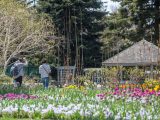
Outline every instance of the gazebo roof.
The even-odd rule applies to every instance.
[[[153,64],[151,65],[156,65],[158,63],[159,49],[157,46],[152,43],[149,42],[145,40],[142,40],[136,43],[132,46],[123,51],[112,57],[103,62],[102,63],[103,66],[115,66],[119,65],[126,66],[138,66],[149,65]]]

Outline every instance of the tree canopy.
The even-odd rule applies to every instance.
[[[159,26],[160,22],[160,1],[158,0],[112,0],[120,3],[120,6],[117,11],[112,13],[108,16],[107,15],[104,21],[106,26],[102,36],[102,40],[104,45],[103,47],[104,51],[108,50],[110,54],[112,52],[116,53],[131,45],[136,42],[142,40],[143,38],[157,45],[159,42],[160,30]]]
[[[160,33],[159,27],[160,21],[160,5],[159,0],[112,0],[120,4],[119,8],[109,14],[103,9],[103,3],[99,0],[15,0],[18,2],[13,2],[13,0],[11,2],[4,4],[7,0],[2,0],[0,5],[2,6],[1,10],[3,15],[7,13],[8,17],[16,18],[16,25],[27,26],[23,27],[27,33],[34,33],[37,29],[41,30],[40,28],[52,36],[53,31],[57,37],[55,42],[57,46],[52,46],[53,49],[48,53],[46,55],[51,61],[58,65],[75,65],[78,67],[100,67],[102,61],[106,59],[123,50],[134,43],[139,41],[144,38],[149,41],[154,43],[154,44],[158,45]],[[41,54],[36,56],[36,57],[41,59],[44,56]],[[42,36],[42,40],[49,40],[45,39],[46,38],[46,34]],[[38,12],[38,13],[31,9],[34,6]],[[48,16],[50,16],[52,20],[48,19]],[[9,23],[11,19],[9,18],[7,23]],[[39,13],[44,15],[42,17]],[[23,38],[22,40],[25,38],[23,34]],[[44,30],[48,25],[47,29]]]
[[[96,67],[101,65],[101,53],[100,49],[101,45],[99,38],[101,34],[100,32],[104,29],[104,27],[101,21],[106,14],[107,13],[102,10],[103,3],[101,1],[97,0],[39,0],[37,6],[37,10],[38,8],[39,12],[44,12],[48,14],[52,17],[54,23],[57,30],[57,35],[62,36],[63,36],[64,40],[60,43],[59,47],[60,51],[59,56],[60,64],[63,65],[67,64],[67,60],[68,60],[68,64],[73,65],[83,64],[86,67]]]

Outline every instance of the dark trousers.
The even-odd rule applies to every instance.
[[[14,80],[16,81],[14,82],[18,82],[20,87],[22,83],[22,76],[20,76]]]

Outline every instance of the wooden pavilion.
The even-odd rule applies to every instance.
[[[159,47],[150,42],[147,41],[143,39],[143,40],[140,41],[136,43],[130,47],[121,52],[114,56],[108,59],[103,62],[102,61],[102,66],[105,67],[123,66],[124,67],[132,67],[134,66],[138,68],[138,67],[142,67],[144,69],[145,75],[146,76],[150,77],[148,78],[153,78],[154,74],[157,76],[159,73],[160,72],[156,70],[155,72],[154,68],[157,66],[159,66],[160,56],[160,51]],[[121,70],[120,73],[121,79],[123,78],[123,74]]]
[[[151,66],[151,67],[155,65],[158,65],[159,61],[159,57],[160,53],[159,55],[160,52],[158,47],[152,43],[149,42],[143,39],[143,40],[140,41],[136,43],[132,46],[123,51],[112,57],[108,59],[103,62],[102,61],[102,65],[103,67],[112,66]]]

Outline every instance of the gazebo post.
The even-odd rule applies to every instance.
[[[150,65],[150,69],[151,73],[150,71],[151,75],[150,73],[151,76],[150,76],[153,80],[153,64]]]
[[[120,69],[120,81],[122,81],[123,77],[123,70],[122,72],[123,66],[121,66]]]

